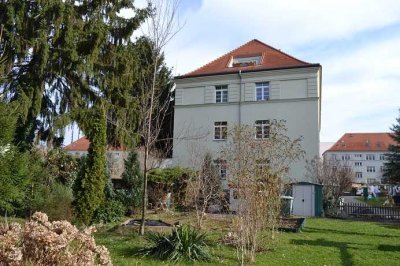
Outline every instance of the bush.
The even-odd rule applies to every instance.
[[[211,257],[208,251],[206,241],[206,234],[202,233],[188,225],[182,225],[174,228],[171,234],[167,235],[160,233],[155,233],[151,232],[146,235],[146,240],[150,242],[151,246],[138,251],[140,255],[146,256],[150,255],[163,260],[169,260],[175,262],[182,260],[193,261],[209,261]]]
[[[49,222],[46,214],[37,212],[31,217],[31,221],[27,222],[24,227],[16,223],[0,226],[0,265],[64,265],[68,266],[79,265],[112,265],[108,250],[103,246],[96,246],[92,233],[95,231],[95,227],[90,227],[80,232],[76,227],[65,221],[61,221]]]
[[[121,219],[124,215],[126,211],[126,208],[121,202],[113,200],[108,200],[110,201],[105,201],[105,203],[99,208],[96,211],[93,218],[93,223],[106,223],[117,222],[121,220]]]

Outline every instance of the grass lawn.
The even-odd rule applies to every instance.
[[[327,219],[307,218],[304,230],[300,233],[279,233],[274,248],[258,253],[256,265],[400,265],[400,224],[394,225],[387,225],[376,223]],[[137,235],[137,228],[123,228],[118,226],[106,225],[99,228],[96,234],[96,243],[107,246],[112,256],[114,265],[173,265],[170,263],[150,258],[134,257],[137,250],[147,244],[142,237]],[[217,240],[229,230],[229,219],[225,219],[220,216],[214,216],[208,218],[204,226],[211,240],[210,249],[215,259],[210,263],[199,263],[196,265],[236,265],[235,249],[218,243]],[[149,217],[171,222],[180,221],[184,223],[194,223],[194,217],[177,213],[173,215],[161,215],[153,214]],[[177,265],[185,265],[184,262]]]

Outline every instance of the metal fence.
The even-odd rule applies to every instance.
[[[349,217],[353,217],[371,219],[396,220],[400,220],[400,207],[392,207],[382,206],[376,207],[361,203],[344,203],[339,206],[340,213],[344,216]]]

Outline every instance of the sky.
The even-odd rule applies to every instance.
[[[253,39],[257,39],[304,61],[322,64],[322,125],[320,137],[321,142],[336,142],[345,132],[388,132],[399,115],[400,101],[400,0],[343,0],[329,1],[305,0],[286,1],[254,0],[182,0],[179,10],[179,18],[183,27],[169,43],[165,51],[167,64],[172,67],[174,75],[184,74],[201,66]]]
[[[400,0],[337,0],[333,1],[307,0],[181,0],[178,12],[180,23],[183,27],[168,44],[165,50],[167,65],[172,67],[174,76],[184,74],[205,64],[253,39],[257,39],[304,61],[322,64],[322,126],[320,134],[320,142],[336,142],[345,132],[388,132],[399,116],[400,100]],[[136,6],[142,7],[146,1],[136,0]],[[141,35],[140,30],[135,35]]]

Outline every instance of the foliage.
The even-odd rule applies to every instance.
[[[0,154],[0,209],[1,212],[15,213],[15,211],[20,210],[26,200],[25,193],[28,191],[32,176],[31,167],[33,162],[30,160],[29,153],[21,153],[11,146],[8,151],[3,154]]]
[[[11,110],[11,105],[7,105],[6,103],[2,101],[0,96],[0,123],[1,127],[0,134],[0,154],[2,154],[8,145],[12,142],[13,136],[15,130],[16,122],[16,117]]]
[[[74,185],[74,200],[73,204],[77,221],[87,224],[91,222],[94,212],[102,205],[104,198],[104,190],[107,179],[105,165],[106,167],[106,126],[104,109],[94,106],[90,113],[92,118],[91,126],[84,129],[87,133],[87,137],[91,140],[84,170],[79,173]]]
[[[93,218],[92,223],[108,223],[119,222],[124,215],[126,211],[126,207],[120,202],[115,200],[106,200],[95,212]]]
[[[185,196],[187,181],[192,174],[192,170],[186,168],[178,167],[173,167],[171,168],[165,168],[163,169],[159,168],[153,169],[149,171],[149,197],[148,202],[154,206],[156,206],[160,203],[160,199],[164,198],[164,195],[168,192],[172,192],[175,207],[180,207],[185,206]]]
[[[323,204],[324,210],[326,215],[337,215],[340,197],[345,191],[349,191],[353,182],[354,175],[351,168],[337,160],[323,160],[317,157],[308,162],[306,166],[306,176],[313,182],[323,185]]]
[[[393,183],[400,182],[400,116],[396,119],[397,123],[398,124],[394,124],[391,129],[394,132],[390,135],[393,140],[394,140],[395,144],[389,146],[388,151],[390,151],[386,154],[387,160],[386,164],[385,162],[384,172],[383,176]]]
[[[133,151],[129,153],[128,158],[124,161],[125,169],[122,175],[122,187],[116,190],[116,196],[126,207],[134,209],[140,207],[142,192],[142,185],[143,179],[137,152]]]
[[[14,223],[9,225],[5,224],[0,229],[0,263],[6,265],[90,265],[112,265],[108,250],[103,246],[97,246],[92,234],[96,230],[93,226],[80,232],[76,227],[65,221],[59,221],[49,222],[46,213],[35,212],[31,218],[22,228],[20,224]]]
[[[255,253],[262,243],[263,247],[270,247],[275,236],[279,221],[281,201],[280,197],[291,163],[301,158],[304,153],[300,146],[301,138],[292,140],[287,135],[287,130],[283,121],[272,123],[269,129],[269,134],[268,138],[258,139],[254,138],[256,133],[254,128],[249,126],[236,126],[228,133],[228,140],[222,152],[222,157],[227,163],[228,178],[229,185],[234,191],[237,206],[235,210],[237,214],[233,219],[233,229],[238,238],[236,244],[238,263],[242,265],[247,261],[254,262],[255,258]],[[261,231],[268,229],[264,235]]]
[[[139,253],[145,256],[150,255],[163,260],[169,260],[175,262],[182,260],[195,262],[196,261],[208,261],[212,258],[207,249],[206,234],[200,232],[188,225],[182,225],[173,229],[172,233],[169,235],[165,235],[161,233],[148,233],[145,237],[147,241],[151,243],[150,247],[142,249]]]
[[[65,185],[71,187],[75,180],[78,172],[78,160],[69,154],[64,150],[60,148],[56,148],[49,151],[46,157],[45,166],[49,172],[49,174],[55,181]]]

